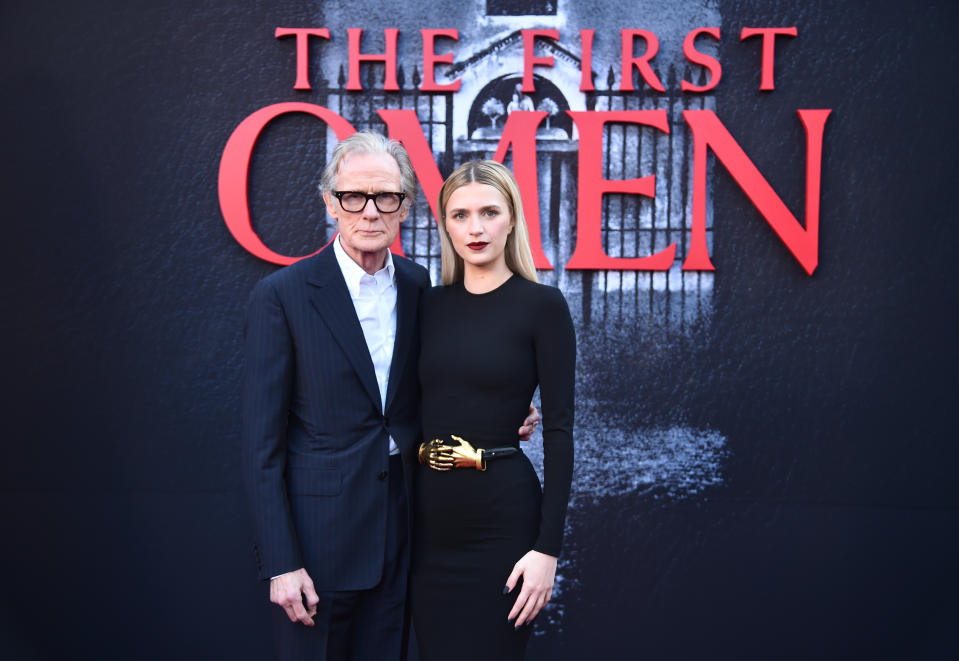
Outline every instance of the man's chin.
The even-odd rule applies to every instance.
[[[357,249],[361,252],[369,254],[376,254],[384,252],[389,249],[391,243],[386,243],[381,240],[377,241],[358,242]]]
[[[384,255],[389,249],[393,241],[386,242],[382,236],[374,238],[364,239],[354,236],[350,244],[351,251],[369,256],[373,256]]]

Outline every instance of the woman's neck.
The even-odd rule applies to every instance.
[[[513,274],[503,261],[502,263],[489,268],[478,267],[468,264],[464,264],[464,288],[469,292],[475,294],[480,294],[489,292],[497,288],[507,281]]]

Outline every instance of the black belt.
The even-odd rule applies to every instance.
[[[517,453],[518,449],[514,447],[480,448],[474,448],[471,443],[456,435],[450,435],[451,440],[435,439],[421,444],[418,453],[419,463],[427,465],[435,470],[448,471],[454,468],[474,468],[481,471],[485,471],[487,467],[486,462],[490,460],[512,456]]]

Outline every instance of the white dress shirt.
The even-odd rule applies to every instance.
[[[384,267],[372,275],[365,272],[346,252],[342,246],[338,235],[333,247],[334,253],[345,280],[370,353],[380,395],[382,412],[385,403],[389,372],[393,354],[396,330],[396,308],[397,294],[395,284],[394,265],[391,255],[388,251]],[[390,455],[399,452],[394,440],[390,436]]]

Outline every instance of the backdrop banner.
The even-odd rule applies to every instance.
[[[959,453],[951,420],[957,386],[956,283],[949,273],[957,193],[951,106],[937,95],[958,62],[948,27],[959,15],[949,3],[716,0],[411,0],[407,2],[138,2],[119,3],[11,2],[0,11],[5,173],[0,182],[3,205],[5,461],[0,462],[0,495],[7,583],[0,606],[0,655],[13,659],[264,659],[273,654],[267,593],[257,580],[239,471],[239,392],[244,314],[250,290],[259,279],[323,248],[336,233],[317,190],[319,174],[337,141],[368,128],[401,140],[410,153],[421,190],[392,250],[425,266],[439,284],[437,196],[444,177],[465,160],[490,157],[513,168],[520,186],[540,281],[559,287],[569,302],[578,339],[574,491],[553,600],[536,622],[529,659],[939,659],[959,655],[959,571],[951,559],[959,539]],[[540,434],[523,447],[543,476]]]

